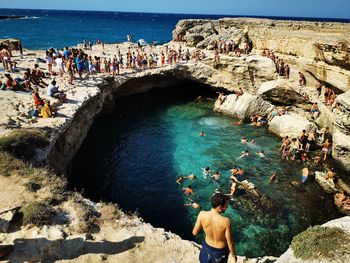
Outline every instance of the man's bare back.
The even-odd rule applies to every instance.
[[[227,196],[221,193],[216,193],[211,200],[212,206],[213,208],[209,211],[203,211],[198,214],[197,220],[192,232],[194,236],[195,235],[199,234],[202,229],[204,230],[206,236],[202,248],[200,255],[200,262],[202,263],[213,262],[209,259],[215,258],[218,259],[214,262],[226,263],[230,252],[232,254],[233,262],[236,262],[236,257],[234,244],[231,235],[231,223],[229,219],[221,215],[228,207],[229,199]]]
[[[229,219],[225,217],[220,215],[219,213],[214,210],[210,210],[212,211],[205,211],[201,212],[198,216],[198,218],[200,221],[204,231],[206,234],[205,241],[206,239],[207,244],[213,247],[218,248],[223,248],[227,247],[227,243],[225,235],[225,233],[230,224],[230,223]]]

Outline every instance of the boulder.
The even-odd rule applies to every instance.
[[[317,171],[315,173],[315,179],[316,181],[325,192],[330,193],[334,193],[338,191],[338,190],[333,180],[330,180],[326,179],[325,174],[325,173]]]
[[[332,152],[332,156],[339,161],[346,170],[350,170],[350,136],[343,133],[337,129],[334,129],[333,134],[332,141],[333,139]]]
[[[188,46],[193,47],[197,45],[197,44],[203,40],[204,40],[204,37],[203,36],[199,34],[195,34],[187,33],[184,37],[184,39],[186,42]]]
[[[240,119],[247,119],[252,116],[259,114],[264,115],[269,113],[273,109],[273,105],[265,101],[261,98],[255,95],[247,94],[249,93],[245,93],[237,99],[237,95],[233,94],[227,95],[221,104],[219,100],[217,100],[214,106],[214,110],[220,112],[227,114],[232,115]]]
[[[309,121],[304,117],[298,114],[292,113],[288,113],[288,114],[280,116],[275,116],[269,123],[269,131],[281,137],[289,136],[291,138],[297,138],[302,130],[317,130],[317,126],[313,123]]]
[[[4,48],[12,50],[19,50],[20,48],[19,49],[21,42],[21,41],[15,39],[9,38],[7,39],[0,39],[0,50]]]
[[[276,80],[270,81],[263,83],[260,87],[257,92],[259,94],[266,100],[270,101],[275,104],[280,105],[304,105],[310,103],[306,98],[299,93],[294,90],[291,85],[292,85],[288,80],[282,79],[278,79]]]
[[[339,95],[338,95],[336,100],[337,102],[337,111],[335,111],[335,122],[334,122],[337,128],[342,132],[350,136],[350,91],[349,91]]]
[[[261,85],[265,82],[268,81],[275,80],[277,76],[275,66],[272,60],[266,57],[258,55],[249,55],[246,59],[247,64],[248,62],[248,70],[249,76],[252,82],[253,82],[253,86],[257,87]]]
[[[14,212],[10,210],[0,215],[0,232],[6,233],[8,230],[10,226],[10,222],[11,222],[14,216]]]

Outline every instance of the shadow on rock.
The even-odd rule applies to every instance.
[[[27,239],[18,239],[14,240],[14,251],[7,257],[8,263],[17,263],[26,261],[33,262],[54,262],[58,260],[71,260],[86,254],[96,254],[111,255],[120,253],[133,248],[139,243],[143,242],[145,238],[142,236],[134,236],[120,242],[100,241],[102,242],[86,241],[82,238],[51,240],[45,238]]]

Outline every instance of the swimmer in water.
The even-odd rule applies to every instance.
[[[278,182],[278,178],[276,173],[274,172],[273,171],[269,178],[269,182],[272,183],[277,183]]]
[[[203,172],[204,179],[205,178],[206,178],[210,175],[210,171],[211,172],[209,167],[205,167],[207,168],[202,168]]]
[[[254,153],[261,158],[265,158],[264,151],[265,150],[261,150],[257,153]]]
[[[202,130],[199,134],[199,136],[205,136],[204,130],[203,132]]]
[[[237,158],[237,160],[238,160],[245,157],[249,156],[249,154],[248,150],[246,150],[242,152],[240,156],[240,157]]]
[[[234,125],[238,125],[237,126],[243,125],[243,120],[240,120],[236,122],[231,123]]]
[[[211,178],[215,180],[217,182],[219,182],[221,178],[221,173],[220,175],[219,171],[218,171],[212,175]]]
[[[178,183],[180,186],[182,184],[185,178],[183,177],[185,176],[180,175],[178,179],[177,178],[176,183]]]
[[[195,175],[192,173],[188,176],[184,178],[191,180],[195,180],[197,178],[196,175]]]
[[[248,143],[247,142],[247,138],[246,137],[242,137],[241,139],[241,143],[244,144]]]
[[[191,199],[192,198],[188,198],[188,200],[191,202],[187,204],[184,204],[184,206],[189,206],[195,209],[197,209],[201,210],[201,208],[199,204]]]
[[[184,194],[187,195],[194,195],[194,193],[191,187],[191,185],[190,185],[187,187],[183,188]]]

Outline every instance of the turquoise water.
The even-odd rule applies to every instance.
[[[190,233],[199,211],[182,205],[188,201],[181,188],[191,184],[195,194],[194,199],[206,210],[210,209],[210,198],[217,188],[227,194],[230,190],[229,170],[238,165],[246,171],[242,179],[246,179],[254,183],[268,198],[259,200],[241,192],[231,201],[230,206],[224,214],[232,220],[233,234],[238,254],[253,257],[265,255],[279,255],[286,250],[292,237],[310,225],[318,224],[339,216],[334,207],[331,197],[322,192],[315,182],[311,180],[300,187],[291,187],[290,182],[294,180],[299,181],[302,164],[282,161],[279,154],[280,139],[268,134],[267,130],[249,125],[237,126],[231,124],[235,120],[212,111],[214,99],[206,99],[196,102],[195,98],[199,95],[212,97],[212,92],[203,93],[203,86],[199,91],[192,83],[170,89],[156,90],[143,94],[117,100],[115,111],[96,120],[76,158],[70,178],[71,187],[82,189],[85,195],[96,201],[102,200],[118,203],[124,211],[137,211],[148,222],[157,227],[161,227],[178,234],[182,237],[200,242],[202,237],[195,239]],[[201,168],[207,166],[222,173],[220,184],[203,177]],[[181,187],[175,182],[179,174],[187,175],[191,173],[198,175],[196,180],[186,180]],[[279,176],[279,183],[269,184],[268,177],[274,170]],[[255,144],[242,145],[240,141],[242,136],[256,140]],[[248,149],[250,157],[236,160],[242,151]],[[266,159],[261,159],[255,155],[261,148],[266,152]],[[199,136],[200,131],[206,132],[204,137]]]

